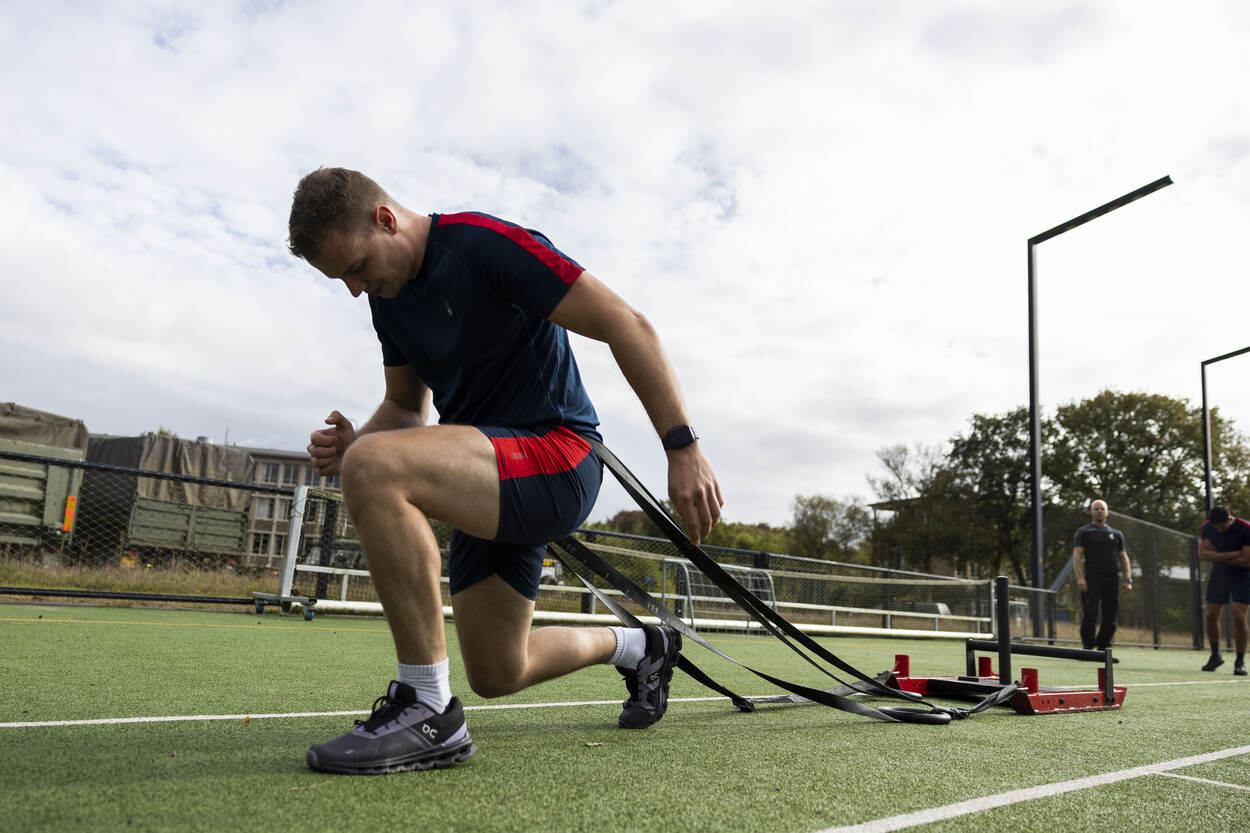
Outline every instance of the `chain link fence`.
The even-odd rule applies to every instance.
[[[1210,568],[1197,560],[1197,536],[1126,515],[1112,513],[1107,523],[1124,534],[1133,574],[1133,591],[1121,593],[1115,644],[1152,647],[1201,647],[1203,641],[1200,616],[1202,584]],[[1076,530],[1091,522],[1088,510],[1049,510],[1046,520],[1044,537],[1049,563],[1065,563],[1052,582],[1049,603],[1053,610],[1046,637],[1061,642],[1080,643],[1081,595],[1070,560]],[[1012,587],[1013,594],[1021,600],[1037,593],[1032,588]],[[1066,552],[1066,563],[1060,560]]]
[[[337,491],[312,489],[297,508],[297,489],[152,471],[101,463],[0,450],[0,588],[175,595],[192,600],[210,597],[244,601],[256,592],[348,603],[377,603],[357,536]],[[706,550],[752,592],[796,623],[839,628],[951,633],[991,631],[990,583],[778,554],[708,546]],[[1134,591],[1122,596],[1117,645],[1200,646],[1201,568],[1196,570],[1196,537],[1121,515],[1113,515],[1109,522],[1125,534],[1134,572]],[[746,615],[688,563],[666,539],[584,528],[577,536],[631,579],[691,621],[745,623]],[[1069,568],[1049,591],[1012,587],[1013,634],[1025,636],[1029,606],[1038,598],[1047,614],[1045,640],[1079,641],[1080,594]],[[604,613],[590,593],[553,558],[544,563],[537,608],[549,613],[591,616]],[[1081,511],[1052,511],[1047,518],[1048,553],[1070,552],[1073,533],[1089,519]],[[452,530],[435,522],[435,532],[445,557]]]
[[[122,466],[0,451],[0,586],[13,590],[24,588],[109,594],[119,598],[153,595],[176,596],[191,600],[210,598],[243,602],[253,591],[272,591],[276,585],[278,564],[268,557],[258,558],[251,552],[254,508],[260,500],[290,499],[291,489],[138,469]],[[273,527],[285,534],[286,519]]]

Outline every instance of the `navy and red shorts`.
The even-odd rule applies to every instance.
[[[570,535],[584,522],[594,507],[602,482],[602,464],[585,438],[562,426],[540,431],[475,425],[494,445],[500,480],[499,525],[494,539],[488,541],[454,530],[451,540],[448,571],[452,595],[495,573],[530,601],[536,598],[547,543]]]

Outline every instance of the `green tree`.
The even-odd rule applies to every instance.
[[[968,531],[973,537],[972,545],[967,548],[967,558],[975,564],[980,575],[995,576],[1004,573],[1004,561],[1018,582],[1025,582],[1031,559],[1031,533],[1028,408],[1020,407],[1004,414],[991,416],[973,414],[967,431],[952,438],[948,461],[954,476],[953,497],[965,504],[965,512],[972,519]]]
[[[712,530],[706,543],[710,545],[757,552],[788,553],[792,551],[790,530],[785,527],[773,527],[764,523],[750,524],[722,520]]]
[[[1212,429],[1212,464],[1213,504],[1226,506],[1238,517],[1250,516],[1250,446],[1245,435],[1238,431],[1233,421],[1223,419],[1217,407],[1210,410]],[[1196,412],[1201,419],[1201,408]],[[1203,493],[1205,501],[1205,486]]]
[[[1200,412],[1190,407],[1186,401],[1157,394],[1105,390],[1089,399],[1060,406],[1046,433],[1047,454],[1043,466],[1054,502],[1071,507],[1085,506],[1094,498],[1107,500],[1113,511],[1175,528],[1190,529],[1199,523],[1205,511],[1204,501]]]
[[[873,507],[891,512],[890,517],[875,528],[872,538],[872,554],[875,562],[885,566],[933,572],[941,565],[957,572],[968,559],[973,537],[968,531],[972,520],[967,505],[957,488],[956,473],[948,464],[945,456],[938,447],[896,445],[879,450],[877,454],[887,473],[881,477],[869,476],[869,482],[879,501]]]
[[[819,495],[806,496],[796,495],[793,502],[793,515],[790,529],[791,553],[799,556],[844,561],[862,561],[861,552],[871,532],[871,516],[868,509],[855,497],[840,499]]]

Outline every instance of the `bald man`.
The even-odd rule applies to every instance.
[[[1107,522],[1109,515],[1108,503],[1099,499],[1090,504],[1091,523],[1080,528],[1075,535],[1073,557],[1078,586],[1081,590],[1082,616],[1080,631],[1083,648],[1104,650],[1109,647],[1117,627],[1116,621],[1121,586],[1125,592],[1132,590],[1130,562],[1123,533],[1111,527]]]

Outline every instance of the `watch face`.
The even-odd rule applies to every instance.
[[[663,447],[667,450],[674,450],[682,448],[691,444],[698,438],[691,426],[685,425],[673,428],[664,435],[662,442]]]

